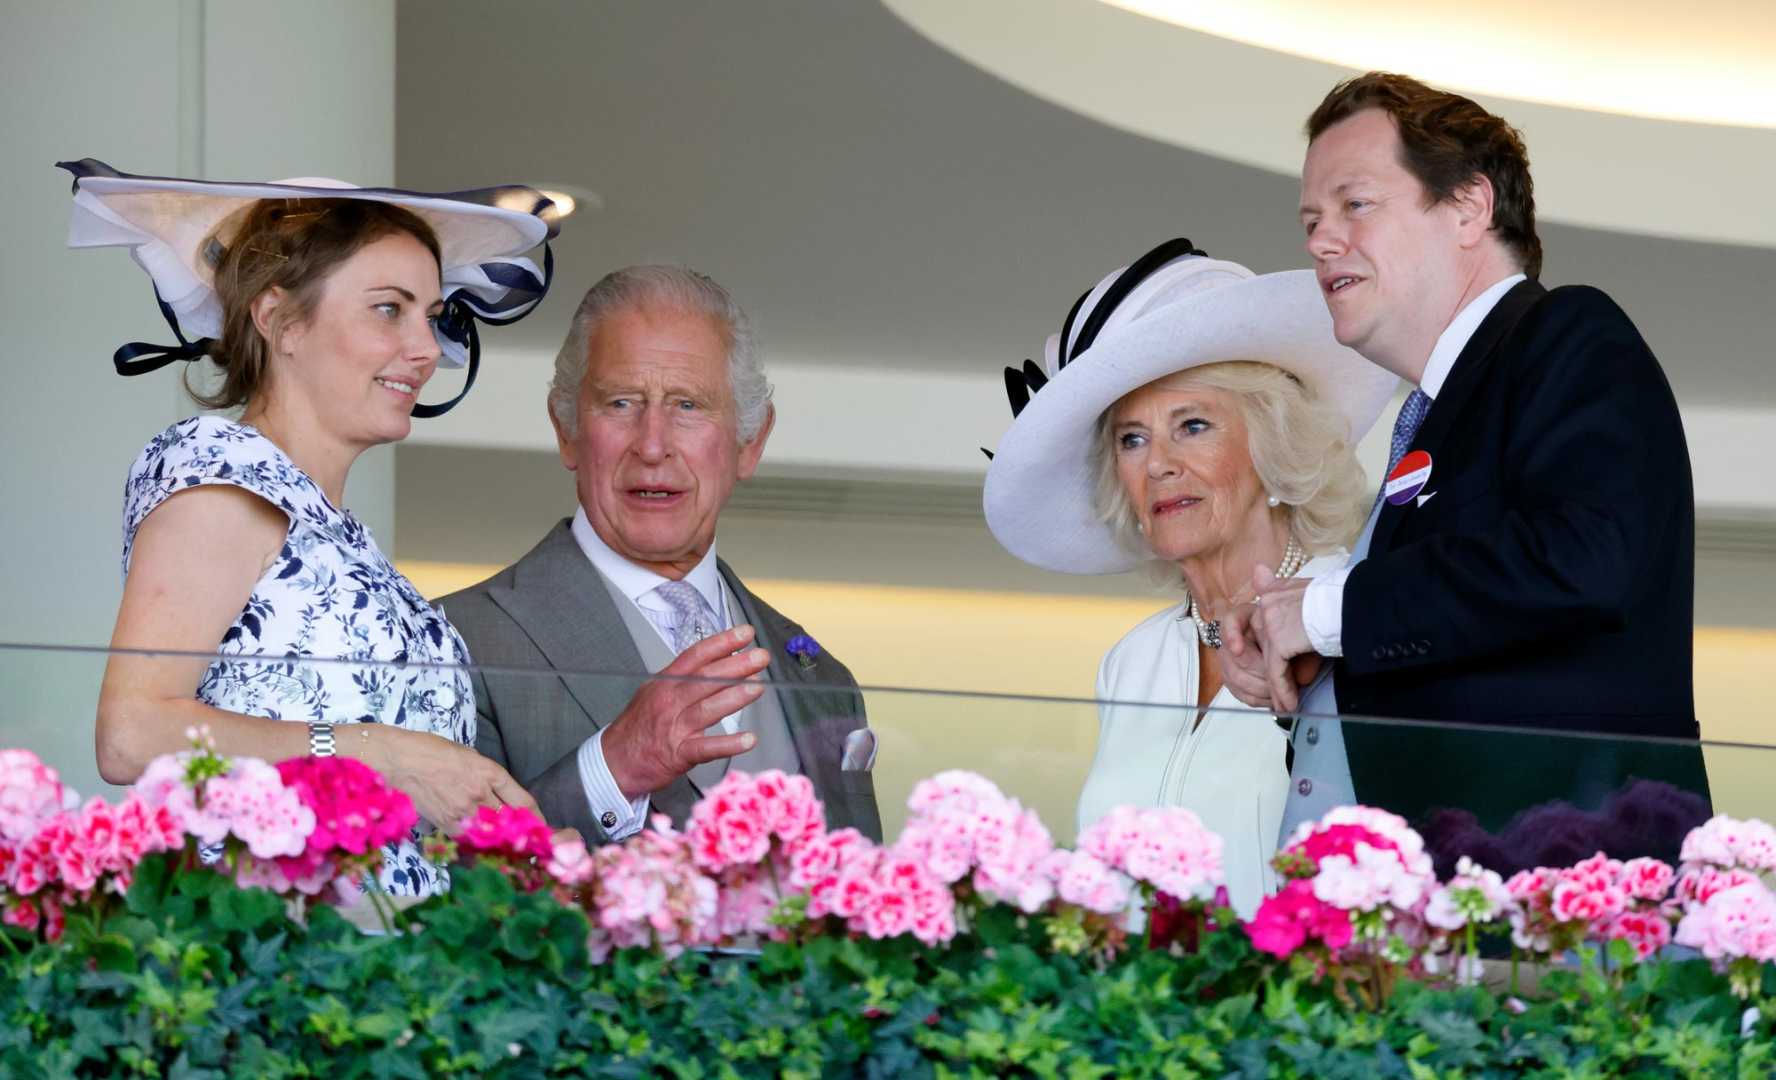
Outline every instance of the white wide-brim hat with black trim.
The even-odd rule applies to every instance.
[[[392,188],[360,187],[333,179],[306,178],[267,182],[209,181],[124,174],[91,158],[57,164],[75,176],[68,245],[75,248],[122,246],[150,276],[161,308],[180,346],[125,345],[113,358],[121,374],[140,374],[179,360],[199,359],[222,331],[223,312],[214,287],[214,273],[250,205],[262,200],[345,198],[397,204],[430,225],[439,243],[444,313],[435,321],[443,366],[469,366],[471,384],[479,354],[475,319],[492,324],[512,323],[532,311],[547,292],[553,269],[547,242],[557,234],[559,215],[552,201],[533,188],[517,185],[444,193],[424,193]],[[523,255],[544,244],[544,270]],[[447,406],[415,406],[415,416],[438,415]]]
[[[1305,270],[1258,275],[1236,263],[1209,258],[1185,241],[1169,241],[1132,265],[1106,277],[1076,304],[1061,333],[1048,339],[1044,371],[1027,360],[1022,371],[1006,369],[1015,420],[991,459],[983,495],[986,520],[994,536],[1013,556],[1045,569],[1078,574],[1103,574],[1133,570],[1142,560],[1122,546],[1094,509],[1095,481],[1088,454],[1099,416],[1129,392],[1172,373],[1224,361],[1262,361],[1294,374],[1316,397],[1331,404],[1347,420],[1352,447],[1374,423],[1394,392],[1397,378],[1338,343],[1314,272]]]

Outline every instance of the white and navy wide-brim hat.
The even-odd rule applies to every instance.
[[[1123,547],[1095,511],[1090,445],[1098,417],[1124,395],[1163,376],[1222,361],[1262,361],[1292,372],[1317,397],[1332,404],[1346,419],[1352,446],[1373,425],[1395,390],[1396,378],[1335,341],[1331,320],[1312,270],[1257,275],[1236,263],[1209,258],[1186,240],[1172,240],[1108,276],[1076,303],[1060,333],[1047,340],[1044,369],[1027,360],[1023,369],[1005,369],[1015,419],[990,463],[983,495],[985,515],[993,535],[1011,554],[1038,567],[1067,573],[1100,574],[1133,570],[1141,559]]]
[[[150,276],[162,312],[180,343],[176,347],[129,343],[118,350],[113,359],[120,374],[133,375],[204,356],[222,330],[223,312],[214,288],[214,272],[251,204],[266,199],[349,198],[397,204],[427,222],[439,241],[444,310],[436,322],[443,366],[469,366],[467,384],[457,398],[443,405],[415,405],[415,417],[439,416],[469,391],[478,365],[479,344],[475,321],[504,325],[525,316],[544,298],[552,278],[552,254],[546,244],[557,234],[559,215],[553,203],[534,188],[516,185],[447,193],[423,193],[391,188],[365,188],[322,177],[266,182],[211,181],[130,175],[90,158],[57,164],[75,175],[68,244],[72,248],[124,246]],[[523,255],[543,244],[544,270]]]

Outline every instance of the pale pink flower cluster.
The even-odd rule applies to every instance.
[[[974,891],[986,901],[1010,903],[1031,914],[1039,910],[1055,897],[1054,883],[1046,864],[1054,848],[1052,838],[1037,816],[980,775],[952,769],[916,784],[908,801],[910,815],[893,849],[896,855],[913,859],[946,885],[968,879]]]
[[[824,811],[809,779],[769,769],[756,775],[731,770],[693,809],[683,834],[696,867],[715,878],[717,889],[712,933],[717,941],[731,942],[784,933],[772,924],[772,915],[787,894],[779,889],[798,850],[824,835]]]
[[[1048,857],[1044,870],[1054,882],[1058,900],[1097,914],[1114,915],[1127,911],[1134,896],[1131,878],[1089,851],[1057,849]]]
[[[734,867],[760,864],[771,853],[774,840],[782,850],[790,850],[824,831],[824,809],[814,793],[812,782],[805,776],[789,776],[777,769],[754,775],[732,770],[693,809],[684,831],[697,865],[712,873]]]
[[[816,919],[831,915],[849,918],[860,911],[867,896],[880,855],[879,848],[854,828],[844,828],[823,834],[800,845],[790,857],[786,885],[808,897],[806,916]]]
[[[1679,944],[1696,948],[1718,968],[1729,972],[1734,991],[1742,996],[1750,995],[1760,978],[1758,965],[1776,960],[1776,898],[1760,876],[1776,871],[1776,828],[1760,820],[1741,820],[1720,814],[1688,833],[1680,852],[1682,866],[1674,892],[1683,912],[1673,938]]]
[[[54,772],[25,750],[0,751],[0,783],[19,785],[18,791],[0,787],[0,802],[7,804],[5,829],[0,844],[0,922],[32,932],[39,930],[52,942],[61,936],[66,908],[107,894],[121,896],[128,891],[137,863],[149,853],[181,848],[185,836],[172,815],[132,794],[115,807],[96,796],[80,808],[61,810],[63,791]]]
[[[1761,876],[1776,870],[1776,828],[1760,820],[1739,820],[1723,815],[1718,815],[1687,834],[1680,853],[1681,866],[1676,885],[1676,897],[1686,908],[1707,903],[1721,892],[1761,880]]]
[[[184,832],[206,846],[221,844],[232,836],[260,861],[301,854],[315,826],[315,816],[296,793],[286,787],[276,768],[253,758],[236,758],[224,774],[205,780],[200,791],[187,780],[192,758],[206,751],[189,751],[159,756],[150,763],[133,789],[149,805],[166,807]]]
[[[1736,885],[1716,893],[1703,902],[1692,905],[1683,914],[1675,935],[1677,943],[1698,949],[1705,957],[1718,963],[1742,958],[1762,963],[1776,960],[1776,896],[1759,880]]]
[[[1748,870],[1739,868],[1724,868],[1703,864],[1687,867],[1677,881],[1675,892],[1676,900],[1686,907],[1706,903],[1716,894],[1741,885],[1761,881],[1760,875]]]
[[[1760,820],[1738,820],[1725,815],[1718,815],[1691,831],[1685,838],[1680,853],[1680,861],[1686,870],[1704,865],[1726,868],[1738,868],[1760,874],[1776,871],[1776,828]]]
[[[546,869],[560,884],[556,894],[565,901],[585,908],[592,926],[589,945],[594,962],[603,962],[615,948],[654,948],[671,957],[687,947],[717,942],[718,889],[715,881],[696,867],[684,835],[674,830],[668,817],[656,814],[652,827],[621,844],[609,844],[590,851],[578,840],[556,844]]]
[[[1178,900],[1211,901],[1224,883],[1223,840],[1205,827],[1194,812],[1180,807],[1144,808],[1120,805],[1086,828],[1077,839],[1079,851],[1128,876]]]
[[[824,891],[828,898],[822,905],[830,914],[846,919],[848,928],[877,940],[909,934],[930,946],[951,940],[957,932],[955,898],[950,886],[916,857],[894,848],[878,848],[864,840],[863,846],[846,845],[836,877]],[[792,871],[791,882],[807,879],[805,859]],[[810,889],[810,913],[814,903]],[[828,885],[824,877],[818,885]]]
[[[1671,926],[1676,904],[1669,898],[1676,875],[1671,866],[1651,857],[1619,861],[1600,852],[1568,869],[1540,867],[1516,873],[1506,884],[1515,905],[1510,913],[1513,941],[1520,947],[1542,954],[1572,947],[1585,939],[1628,941],[1643,960],[1671,942]]]
[[[20,749],[0,750],[0,844],[21,842],[37,831],[42,822],[63,809],[63,789],[56,771],[42,762],[34,753]]]
[[[1600,853],[1560,872],[1550,895],[1550,908],[1556,920],[1564,922],[1584,922],[1599,930],[1616,916],[1627,909],[1630,899],[1626,883],[1622,879],[1623,864]]]

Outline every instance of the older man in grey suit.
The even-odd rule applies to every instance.
[[[692,805],[732,767],[754,772],[774,768],[809,776],[826,807],[829,827],[852,826],[879,841],[881,829],[871,778],[875,746],[853,678],[829,652],[789,656],[784,647],[803,630],[754,596],[715,551],[716,522],[735,485],[755,472],[775,417],[746,316],[724,288],[705,276],[676,266],[619,269],[596,284],[582,301],[556,363],[548,405],[563,463],[574,475],[580,508],[519,561],[487,580],[440,601],[479,666],[559,670],[559,677],[493,672],[475,675],[480,751],[499,762],[533,793],[552,826],[576,828],[592,843],[619,840],[639,830],[653,812],[682,824]]]

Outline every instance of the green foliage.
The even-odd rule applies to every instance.
[[[1404,981],[1383,1007],[1369,1012],[1340,1001],[1331,987],[1254,952],[1239,931],[1213,931],[1195,955],[1132,948],[1112,959],[1082,949],[1074,926],[994,908],[947,950],[830,936],[767,945],[758,956],[617,954],[601,966],[587,963],[585,917],[541,894],[521,894],[495,869],[457,869],[452,893],[404,913],[397,935],[365,935],[324,906],[293,922],[280,898],[155,858],[143,863],[125,907],[102,925],[74,918],[63,943],[5,957],[0,973],[0,1076],[315,1077],[556,1076],[722,1078],[758,1076],[1169,1078],[1748,1077],[1776,1073],[1771,1020],[1741,1037],[1742,1003],[1704,961],[1631,965],[1615,954],[1545,976],[1534,999],[1508,1003],[1484,989],[1445,989]],[[1767,975],[1761,993],[1767,1016],[1776,978]]]

